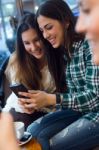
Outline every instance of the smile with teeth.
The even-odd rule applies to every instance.
[[[55,38],[51,38],[53,39],[49,39],[49,42],[52,44],[56,43],[55,42]]]
[[[37,54],[41,54],[42,50],[40,49],[37,50],[32,53]]]

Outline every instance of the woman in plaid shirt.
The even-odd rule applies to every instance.
[[[90,9],[92,13],[88,13],[87,15],[85,12],[85,8],[84,11],[81,11],[83,15],[86,14],[86,16],[86,17],[84,17],[80,14],[79,23],[79,27],[77,23],[77,32],[79,29],[79,32],[86,32],[86,34],[91,34],[94,38],[95,36],[95,40],[92,41],[97,43],[96,47],[95,45],[93,45],[94,55],[94,60],[96,64],[99,64],[99,44],[98,46],[99,40],[99,15],[96,14],[99,14],[99,0],[90,0],[92,1],[88,0],[80,0],[82,1],[82,5],[84,1],[87,2],[84,6],[87,6],[85,5],[90,6],[86,8],[89,10]],[[2,143],[2,139],[5,139],[6,143],[7,141],[6,146],[8,142],[8,145],[7,150],[8,150],[8,146],[10,150],[11,150],[11,148],[14,149],[16,148],[17,149],[15,145],[13,146],[12,144],[11,147],[10,147],[9,142],[10,141],[12,140],[10,139],[11,140],[7,140],[7,137],[5,133],[5,130],[6,130],[6,132],[7,134],[10,130],[9,134],[11,135],[12,131],[11,133],[12,128],[11,129],[9,128],[12,127],[11,125],[10,123],[9,125],[11,127],[5,128],[7,129],[3,130],[2,129],[1,127],[0,129],[1,129],[0,132],[1,133],[2,131],[2,136],[0,140],[0,146],[4,145],[2,146],[4,146],[3,149],[5,149],[5,146],[3,142]],[[7,117],[9,121],[10,120],[9,117],[4,115],[4,117],[1,117],[0,120],[0,127],[2,126],[2,127],[6,127],[7,119],[6,119]],[[91,26],[87,24],[87,22],[86,18],[87,17],[88,17],[87,19],[92,18],[92,22]],[[83,26],[82,26],[82,21],[86,24],[83,24]],[[98,141],[98,137],[97,135],[99,132],[97,134],[96,132],[97,139]],[[5,118],[5,121],[3,121],[4,119],[2,118]],[[99,131],[99,127],[98,130],[96,131]],[[83,29],[82,27],[84,26],[84,27]],[[11,143],[14,144],[14,143],[15,142]],[[97,10],[95,11],[92,10]],[[81,8],[83,8],[82,6]],[[14,137],[13,135],[12,137]],[[78,149],[80,149],[79,147]],[[3,137],[5,138],[2,138]],[[14,141],[14,138],[13,139]]]
[[[49,0],[42,4],[37,12],[37,20],[39,28],[45,39],[49,41],[51,45],[55,48],[64,48],[65,50],[67,63],[66,72],[66,81],[67,89],[65,94],[60,93],[54,94],[49,94],[45,92],[39,91],[33,91],[27,94],[23,93],[22,95],[30,97],[28,100],[20,99],[20,101],[27,102],[29,103],[24,105],[25,109],[31,108],[35,109],[39,109],[45,106],[53,105],[53,106],[57,105],[61,107],[61,111],[57,111],[48,115],[41,119],[40,123],[35,122],[27,129],[32,133],[33,137],[36,137],[41,144],[44,150],[58,150],[62,149],[67,150],[86,150],[95,147],[99,142],[99,83],[99,67],[95,65],[92,60],[92,52],[89,46],[87,41],[82,38],[78,37],[74,30],[75,24],[75,18],[66,4],[63,0]],[[54,138],[51,137],[58,133]],[[50,145],[50,141],[52,142]]]

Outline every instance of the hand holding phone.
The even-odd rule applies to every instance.
[[[17,93],[20,92],[28,92],[28,89],[22,84],[14,84],[9,86],[10,88],[16,95],[17,96],[20,98],[27,98],[24,96],[22,96]]]

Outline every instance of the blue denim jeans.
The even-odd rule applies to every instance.
[[[48,114],[43,117],[42,118],[40,122],[38,122],[36,121],[31,124],[27,129],[27,131],[31,133],[33,137],[37,139],[42,146],[42,149],[45,150],[49,150],[50,148],[50,139],[55,135],[61,131],[61,130],[65,128],[73,122],[80,118],[81,117],[82,117],[81,113],[68,109],[69,110],[63,110],[59,111],[49,114]],[[63,147],[63,142],[62,145]],[[56,150],[56,148],[54,149]],[[61,148],[59,149],[61,150]]]
[[[96,124],[89,120],[82,118],[80,119],[79,119],[64,129],[59,133],[52,138],[52,143],[50,147],[50,150],[62,150],[60,149],[65,150],[92,150],[98,146],[99,146],[99,123]],[[60,135],[61,133],[61,137]]]

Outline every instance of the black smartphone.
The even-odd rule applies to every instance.
[[[17,93],[20,92],[28,92],[28,89],[22,84],[14,84],[9,86],[10,88],[16,95],[17,96],[20,98],[27,98],[24,96],[22,96]]]

